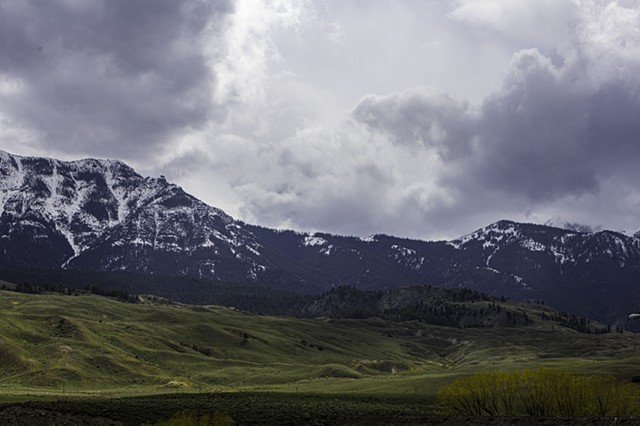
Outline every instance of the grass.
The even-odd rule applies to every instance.
[[[224,392],[209,394],[167,394],[105,399],[101,398],[77,397],[52,400],[41,399],[37,401],[13,405],[22,408],[33,408],[84,417],[104,417],[121,422],[126,425],[137,425],[165,420],[184,410],[191,411],[200,415],[220,413],[227,414],[240,424],[262,424],[295,425],[308,423],[315,424],[397,424],[409,422],[413,424],[429,424],[424,420],[432,416],[430,408],[432,402],[424,399],[351,395],[336,396],[299,393]]]
[[[390,404],[388,414],[398,410],[408,412],[414,407],[433,412],[437,410],[436,391],[458,377],[489,369],[511,370],[543,366],[567,367],[579,373],[594,374],[611,374],[624,379],[640,373],[640,336],[631,333],[583,334],[540,319],[537,309],[549,311],[545,306],[512,304],[513,308],[524,309],[534,321],[531,326],[514,328],[475,328],[463,329],[434,326],[415,321],[396,323],[379,319],[354,320],[302,319],[263,316],[217,306],[155,305],[128,304],[97,296],[30,295],[0,290],[0,403],[11,404],[26,401],[58,401],[62,397],[95,405],[98,400],[134,401],[162,405],[162,398],[181,398],[194,404],[215,394],[231,398],[235,395],[267,401],[274,396],[299,402],[307,398],[322,407],[337,398],[347,398],[364,409],[373,400]],[[163,409],[157,413],[170,414]]]

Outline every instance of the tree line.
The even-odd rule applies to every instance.
[[[130,303],[136,303],[138,300],[138,296],[121,289],[113,288],[105,288],[95,285],[89,285],[82,289],[72,288],[66,287],[61,284],[46,284],[34,285],[28,282],[21,282],[12,287],[5,285],[0,286],[0,290],[6,290],[29,294],[37,294],[54,293],[64,295],[69,295],[92,294],[111,298]]]

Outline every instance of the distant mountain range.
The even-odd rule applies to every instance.
[[[554,307],[607,322],[615,321],[640,308],[640,239],[616,232],[574,227],[560,227],[500,221],[452,241],[423,241],[380,235],[364,238],[274,230],[238,222],[218,208],[209,206],[163,178],[143,177],[120,161],[90,159],[68,162],[45,158],[23,157],[0,152],[0,270],[39,270],[125,271],[156,275],[183,276],[307,293],[318,293],[343,284],[366,290],[380,290],[415,284],[442,287],[466,287],[492,295],[524,300],[543,300]]]

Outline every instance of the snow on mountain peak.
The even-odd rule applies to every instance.
[[[71,161],[63,161],[46,158],[19,156],[0,151],[0,214],[8,214],[16,220],[35,215],[52,224],[67,240],[76,255],[88,249],[91,244],[106,231],[124,223],[141,209],[156,205],[167,211],[180,208],[199,208],[209,215],[218,216],[226,225],[234,221],[221,210],[206,205],[187,194],[178,186],[167,182],[164,178],[144,178],[123,162],[115,160],[86,159]],[[139,236],[131,236],[130,241],[140,241]]]
[[[501,220],[456,239],[448,242],[451,245],[457,248],[461,248],[466,244],[473,241],[482,241],[485,248],[502,241],[506,239],[508,240],[519,236],[518,224],[517,223],[505,220]]]

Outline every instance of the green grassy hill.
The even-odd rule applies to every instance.
[[[15,395],[39,393],[102,393],[118,395],[167,392],[250,391],[303,392],[379,395],[435,395],[436,389],[461,375],[485,369],[534,368],[540,366],[564,366],[589,374],[613,374],[625,379],[640,372],[640,337],[630,333],[584,334],[540,317],[552,315],[551,309],[539,305],[504,302],[504,309],[527,313],[531,325],[515,327],[455,328],[431,325],[417,321],[394,322],[377,318],[358,320],[303,319],[255,315],[225,307],[166,304],[131,304],[97,296],[33,295],[0,291],[0,393]],[[478,309],[488,303],[478,301]],[[476,305],[467,303],[469,309]]]

